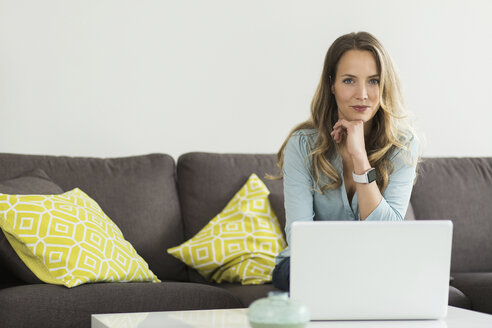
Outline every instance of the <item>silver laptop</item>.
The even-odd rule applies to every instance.
[[[291,229],[291,255],[290,296],[308,306],[312,320],[362,320],[437,319],[446,317],[448,301],[452,237],[452,221],[439,220],[439,221],[368,222],[360,221],[333,221],[293,222]]]

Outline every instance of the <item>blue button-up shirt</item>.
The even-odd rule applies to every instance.
[[[338,188],[325,191],[324,194],[317,192],[318,188],[310,171],[310,160],[308,156],[316,139],[318,134],[316,130],[300,130],[295,132],[288,141],[284,152],[283,175],[286,221],[285,231],[288,245],[290,241],[290,230],[292,222],[297,221],[328,220],[360,220],[357,194],[356,192],[349,204],[343,176],[343,164],[342,157],[338,154],[330,161],[342,179],[342,185]],[[390,174],[388,185],[382,194],[382,200],[365,220],[381,220],[392,221],[403,220],[407,210],[415,177],[418,154],[418,143],[416,138],[411,137],[409,141],[409,153],[401,151],[396,151],[392,154],[390,159],[394,167],[394,171]],[[290,250],[288,246],[277,256],[276,263],[290,256]]]

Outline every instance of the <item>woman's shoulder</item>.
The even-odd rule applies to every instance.
[[[296,149],[296,150],[306,154],[312,150],[318,135],[318,131],[315,129],[300,129],[293,132],[288,141],[287,146],[288,149],[292,150]]]
[[[409,130],[404,130],[406,131],[402,131],[398,139],[400,146],[393,151],[391,155],[391,160],[394,162],[404,162],[411,165],[415,165],[420,157],[420,144],[418,136],[413,132]]]
[[[318,131],[315,129],[301,129],[293,132],[291,137],[297,137],[312,138],[316,138],[318,134]]]

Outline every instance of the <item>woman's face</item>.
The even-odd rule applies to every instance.
[[[335,96],[338,108],[338,117],[351,121],[360,120],[364,121],[365,128],[370,127],[370,123],[379,108],[379,94],[380,90],[379,85],[380,78],[377,67],[377,64],[372,53],[364,50],[349,50],[343,54],[339,61],[334,82],[331,90]]]

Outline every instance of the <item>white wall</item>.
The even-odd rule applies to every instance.
[[[175,157],[190,151],[274,153],[293,126],[308,117],[310,101],[321,73],[322,64],[326,51],[335,38],[348,32],[366,30],[377,36],[388,49],[401,74],[408,106],[415,114],[417,125],[427,138],[424,156],[492,156],[492,60],[492,2],[487,0],[449,1],[346,0],[342,1],[228,0],[0,0],[0,152],[85,156],[124,156],[157,152],[169,153]]]

